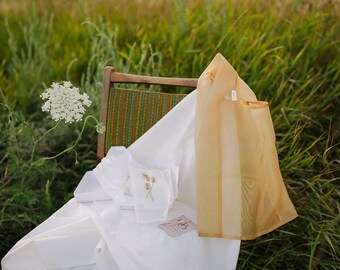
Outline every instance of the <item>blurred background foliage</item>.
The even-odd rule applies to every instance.
[[[49,216],[72,197],[72,193],[84,173],[96,166],[96,134],[94,128],[88,127],[77,149],[77,155],[70,153],[33,169],[27,174],[27,166],[34,140],[55,124],[40,108],[42,104],[39,94],[54,81],[70,80],[88,94],[93,102],[87,113],[99,116],[103,69],[107,65],[114,66],[120,72],[180,77],[198,77],[217,52],[222,52],[260,99],[269,101],[277,138],[277,144],[281,170],[290,196],[300,215],[297,219],[269,234],[252,241],[242,242],[238,269],[339,269],[339,167],[339,117],[340,113],[339,60],[339,1],[314,0],[187,0],[165,1],[148,0],[44,1],[0,0],[0,240],[0,259],[22,237]],[[80,132],[81,123],[61,126],[38,145],[37,157],[50,156],[69,146]]]

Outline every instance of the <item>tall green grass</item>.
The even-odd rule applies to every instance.
[[[221,52],[234,66],[241,76],[251,87],[260,99],[269,100],[277,138],[277,145],[282,173],[290,196],[300,215],[297,219],[269,234],[252,241],[243,241],[237,269],[337,269],[339,262],[339,225],[340,221],[339,208],[339,125],[340,66],[339,61],[339,4],[335,1],[250,1],[211,1],[74,1],[0,1],[0,103],[0,120],[0,258],[4,255],[14,243],[72,197],[72,192],[84,173],[96,165],[96,136],[94,128],[87,128],[78,149],[77,163],[72,153],[44,164],[25,175],[33,140],[54,124],[40,109],[42,103],[38,95],[53,81],[70,80],[90,95],[94,103],[87,112],[99,116],[103,66],[113,65],[118,71],[165,76],[198,77],[217,52]],[[37,156],[53,155],[70,144],[80,131],[81,124],[62,125],[37,147]]]

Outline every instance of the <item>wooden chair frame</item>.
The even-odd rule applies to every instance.
[[[198,79],[188,78],[175,78],[165,77],[145,76],[125,73],[121,73],[115,72],[115,68],[108,66],[104,70],[103,87],[100,117],[100,121],[106,126],[107,121],[108,109],[108,104],[109,92],[114,90],[113,85],[116,83],[146,84],[151,85],[162,85],[183,87],[196,88]],[[104,149],[106,131],[102,134],[98,134],[97,158],[100,160],[105,156]]]

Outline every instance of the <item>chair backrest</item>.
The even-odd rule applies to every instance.
[[[111,146],[123,146],[127,147],[142,135],[169,111],[181,100],[187,95],[179,94],[159,92],[144,91],[118,88],[114,85],[118,83],[131,84],[166,85],[179,87],[196,88],[197,84],[197,79],[181,78],[173,78],[146,76],[115,72],[114,67],[105,67],[104,72],[104,78],[100,118],[101,122],[105,125],[106,129],[105,133],[98,135],[98,142],[97,155],[98,159],[104,158]]]

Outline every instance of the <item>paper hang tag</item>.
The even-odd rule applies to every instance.
[[[231,89],[231,99],[232,101],[236,101],[237,99],[237,91],[233,89],[232,91]]]
[[[171,237],[176,237],[181,235],[189,231],[193,230],[197,228],[197,225],[192,221],[188,218],[183,215],[179,217],[160,224],[159,223],[159,227],[163,230]]]

